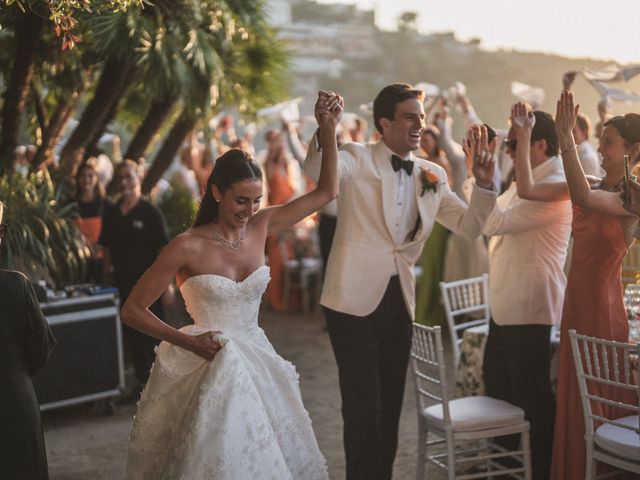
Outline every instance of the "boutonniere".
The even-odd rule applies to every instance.
[[[420,181],[422,186],[422,190],[420,196],[422,197],[426,191],[430,191],[437,192],[439,181],[439,177],[433,172],[427,168],[424,167],[420,169]]]

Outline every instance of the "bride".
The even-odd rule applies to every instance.
[[[225,479],[328,479],[326,463],[318,447],[308,414],[303,407],[295,367],[277,355],[257,321],[260,300],[270,278],[264,255],[266,238],[291,226],[332,200],[338,193],[336,129],[343,110],[343,99],[335,93],[320,91],[315,107],[322,147],[322,172],[316,189],[286,204],[258,210],[262,193],[261,170],[248,153],[235,148],[219,157],[210,176],[193,227],[172,241],[140,280],[123,307],[122,319],[127,325],[163,340],[158,349],[155,363],[139,403],[130,438],[126,479],[174,480]],[[175,277],[195,325],[177,330],[162,322],[148,308],[162,293]]]

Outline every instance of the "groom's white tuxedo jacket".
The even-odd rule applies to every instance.
[[[337,226],[325,275],[321,304],[333,310],[357,316],[365,316],[373,312],[382,299],[391,276],[398,273],[406,306],[413,320],[415,312],[415,279],[413,268],[436,220],[452,231],[472,237],[479,235],[497,197],[497,193],[477,187],[473,191],[469,208],[449,187],[444,169],[434,163],[412,156],[414,164],[411,180],[415,182],[415,194],[421,223],[413,238],[398,244],[393,235],[397,178],[392,168],[388,147],[382,141],[365,145],[353,143],[344,144],[339,151],[339,166],[340,188],[338,202]],[[305,172],[316,180],[319,176],[321,159],[314,137],[311,142],[305,165]],[[422,193],[421,169],[427,169],[437,175],[439,180],[436,191],[428,190]]]

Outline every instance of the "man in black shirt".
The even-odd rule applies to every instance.
[[[160,210],[141,197],[141,176],[140,167],[132,160],[125,160],[117,168],[114,180],[120,195],[117,205],[105,213],[102,229],[98,243],[106,248],[105,265],[108,274],[111,270],[114,284],[119,290],[122,306],[138,280],[158,256],[160,249],[169,242],[169,238],[166,223]],[[130,352],[136,376],[142,387],[146,382],[155,357],[154,347],[159,343],[157,339],[144,334],[123,324],[123,335],[126,346]],[[162,304],[159,299],[150,308],[159,318],[163,317]]]

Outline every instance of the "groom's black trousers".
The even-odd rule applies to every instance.
[[[344,441],[346,460],[346,480],[391,480],[398,439],[398,426],[403,397],[412,336],[412,323],[403,299],[398,276],[392,276],[382,300],[372,314],[362,317],[326,309],[328,329],[337,363],[342,397],[342,411],[344,423]]]

